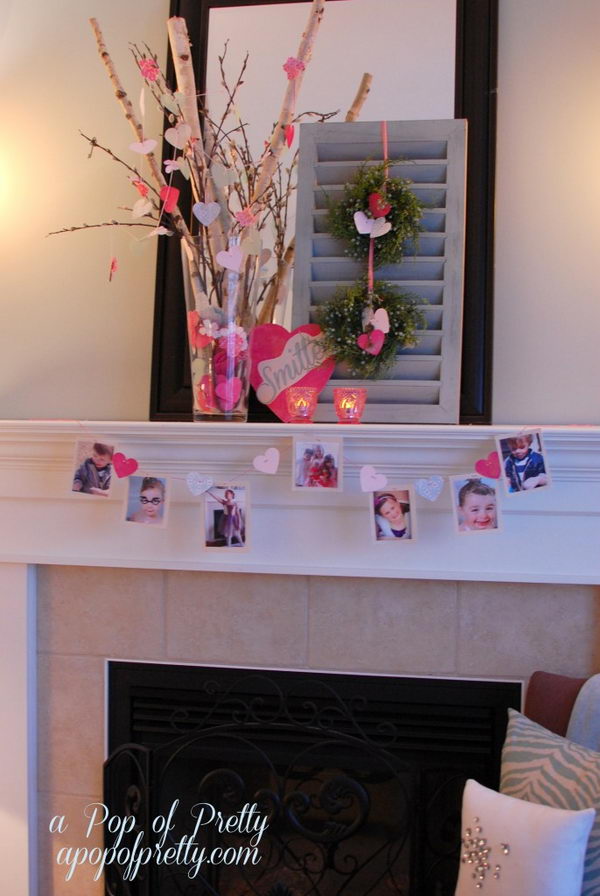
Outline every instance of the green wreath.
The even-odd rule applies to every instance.
[[[347,288],[340,288],[328,302],[318,309],[317,320],[323,332],[322,342],[338,363],[345,363],[353,375],[363,378],[376,378],[381,376],[394,364],[399,349],[416,345],[416,330],[425,328],[425,315],[417,306],[418,297],[397,291],[388,283],[376,281],[370,303],[366,281],[360,281]],[[374,330],[371,325],[363,326],[363,314],[370,304],[374,312],[381,307],[388,313],[390,328],[384,339],[381,351],[377,355],[370,354],[358,345],[357,340],[362,334]]]
[[[401,262],[405,241],[416,245],[424,206],[409,188],[410,181],[399,178],[385,177],[386,169],[385,164],[369,165],[365,163],[358,170],[353,180],[345,185],[343,197],[338,203],[330,206],[327,222],[329,233],[349,244],[345,254],[359,260],[368,257],[370,237],[357,231],[354,219],[355,213],[361,211],[370,216],[369,197],[376,192],[384,203],[391,207],[384,217],[391,223],[391,231],[374,240],[374,260],[377,265]],[[388,168],[395,163],[389,161]]]

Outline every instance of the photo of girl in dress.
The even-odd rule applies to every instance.
[[[216,485],[208,490],[205,494],[205,507],[204,516],[205,528],[204,539],[206,548],[245,548],[247,544],[247,513],[248,487],[239,485]]]
[[[128,481],[128,491],[126,509],[126,521],[144,525],[150,525],[163,528],[166,524],[167,494],[167,481],[165,477],[137,476],[129,476]]]
[[[453,504],[454,518],[458,534],[472,534],[484,532],[498,531],[500,527],[499,509],[497,503],[497,484],[496,480],[485,478],[475,474],[464,476],[465,475],[451,477],[452,494],[454,498]]]
[[[508,494],[516,494],[547,486],[551,483],[548,468],[544,458],[541,430],[535,430],[512,437],[497,438],[498,453],[502,460],[505,487]]]
[[[384,491],[376,491],[369,495],[371,506],[374,537],[377,542],[402,540],[407,541],[415,539],[415,525],[414,514],[411,514],[411,507],[414,507],[414,498],[410,487],[403,486],[388,488]]]
[[[295,439],[294,444],[293,489],[314,488],[324,488],[341,490],[341,441],[333,439],[326,442],[310,441]]]

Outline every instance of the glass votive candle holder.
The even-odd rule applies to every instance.
[[[293,386],[286,389],[286,397],[288,413],[290,417],[289,423],[313,423],[312,418],[316,409],[318,395],[318,391],[315,387],[301,386]]]
[[[367,394],[367,388],[351,387],[345,388],[339,387],[333,389],[335,411],[338,418],[338,423],[343,424],[356,424],[360,423],[366,402]]]

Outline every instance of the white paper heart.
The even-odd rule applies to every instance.
[[[436,501],[442,491],[444,483],[443,477],[438,475],[434,475],[426,479],[417,479],[415,482],[415,488],[418,494],[430,501]]]
[[[207,227],[216,220],[220,213],[220,206],[218,202],[212,202],[208,203],[198,202],[193,205],[192,209],[193,213],[200,223]]]
[[[189,490],[193,495],[198,496],[204,493],[214,485],[214,480],[195,471],[193,471],[187,474],[186,480],[187,486]]]
[[[235,246],[230,249],[220,251],[216,256],[216,261],[223,267],[236,273],[240,272],[244,257],[242,249],[240,246]]]
[[[371,234],[374,222],[374,219],[370,218],[362,211],[357,211],[354,215],[355,226],[360,234]]]
[[[373,224],[370,233],[371,239],[375,239],[379,237],[384,235],[390,231],[392,226],[390,222],[385,220],[385,218],[378,218],[373,221]]]
[[[231,169],[226,167],[220,163],[214,162],[210,168],[210,173],[217,187],[222,189],[234,183],[238,180],[236,173]]]
[[[164,138],[168,143],[178,149],[183,149],[186,145],[190,138],[192,132],[189,124],[181,122],[174,127],[168,128],[164,133]]]
[[[272,253],[270,249],[266,248],[263,248],[260,253],[259,262],[261,268],[265,266],[271,257]]]
[[[252,228],[243,239],[241,243],[241,247],[244,254],[255,256],[260,254],[262,246],[261,238],[258,232],[255,228]]]
[[[253,460],[253,467],[259,472],[270,474],[276,474],[278,469],[280,458],[280,453],[278,449],[274,447],[270,447],[261,455],[257,455]]]
[[[135,203],[132,209],[132,217],[135,219],[140,218],[146,215],[151,212],[153,208],[153,204],[150,200],[143,198],[139,198]]]
[[[177,114],[179,110],[177,102],[173,96],[169,94],[161,94],[161,100],[162,106],[173,114]]]
[[[390,328],[389,315],[385,308],[378,308],[369,321],[374,328],[386,334],[389,332]]]
[[[157,141],[151,138],[148,138],[143,141],[131,143],[129,146],[129,149],[139,154],[144,155],[148,154],[154,150],[157,145]]]
[[[360,472],[360,476],[361,490],[364,492],[371,492],[385,488],[388,482],[387,478],[384,474],[378,473],[374,467],[370,465],[362,465]]]

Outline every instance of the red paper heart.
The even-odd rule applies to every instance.
[[[250,381],[261,401],[260,389],[268,391],[268,384],[273,383],[280,388],[275,397],[263,402],[284,422],[289,422],[291,418],[288,411],[285,390],[292,385],[315,387],[320,393],[333,373],[335,363],[333,358],[326,358],[316,366],[310,366],[311,360],[316,360],[316,355],[313,350],[314,338],[322,332],[317,324],[303,325],[290,332],[282,326],[274,324],[264,324],[253,328],[250,347],[251,365]],[[284,360],[280,359],[287,346],[289,357]],[[308,365],[303,362],[308,362],[309,371],[300,376],[303,367]],[[301,333],[313,338],[306,340],[298,339]],[[274,376],[278,366],[280,377]],[[262,374],[258,366],[262,364]]]
[[[180,193],[179,189],[165,185],[161,189],[159,194],[164,203],[164,212],[171,213],[176,208]]]
[[[133,458],[128,458],[123,454],[118,452],[113,455],[112,461],[115,472],[118,477],[121,478],[127,477],[135,473],[138,468],[138,462]]]
[[[475,470],[481,475],[488,478],[495,479],[499,479],[501,470],[499,457],[497,451],[491,451],[486,458],[479,459],[475,464]]]
[[[290,124],[285,127],[285,140],[289,149],[293,143],[295,131],[295,126],[292,124]]]
[[[218,376],[215,391],[223,410],[232,410],[235,406],[240,397],[242,386],[242,380],[238,377],[233,377],[227,378],[224,376]]]
[[[368,199],[369,209],[373,218],[384,217],[391,209],[391,204],[387,203],[384,197],[382,197],[380,193],[375,192],[370,194]]]
[[[385,338],[385,334],[379,330],[373,330],[366,333],[362,333],[356,340],[359,347],[371,355],[378,355],[381,351]]]

